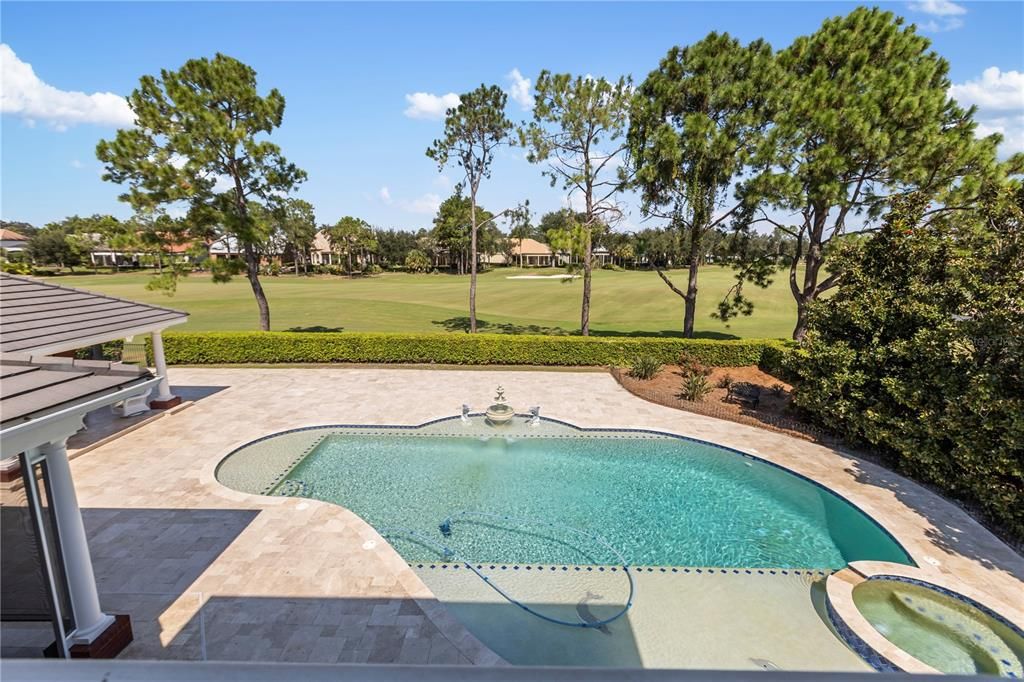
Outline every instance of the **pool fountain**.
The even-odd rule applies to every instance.
[[[506,403],[503,387],[499,385],[496,390],[495,402],[488,407],[485,412],[485,416],[488,423],[495,426],[505,424],[512,420],[515,415],[514,409]]]

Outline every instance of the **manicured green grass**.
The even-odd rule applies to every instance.
[[[270,304],[273,330],[323,330],[421,332],[461,329],[468,314],[468,275],[390,273],[367,278],[272,276],[262,278]],[[52,282],[187,311],[191,316],[187,324],[172,328],[185,331],[252,330],[258,327],[257,309],[248,282],[241,276],[226,284],[213,284],[208,275],[194,274],[181,281],[173,297],[145,289],[150,272],[63,276],[48,278]],[[508,280],[509,276],[520,274],[560,274],[562,270],[521,270],[509,268],[480,275],[477,295],[478,316],[487,331],[559,333],[578,331],[582,285],[579,279],[568,284],[555,280]],[[652,271],[599,271],[594,274],[591,323],[593,334],[678,335],[682,325],[683,303]],[[701,271],[696,328],[699,336],[714,338],[789,338],[795,319],[795,304],[786,284],[786,273],[778,273],[772,286],[765,290],[750,286],[745,290],[756,305],[753,316],[736,319],[727,326],[709,316],[734,282],[732,269],[709,265]],[[673,272],[678,286],[685,286],[685,272]]]

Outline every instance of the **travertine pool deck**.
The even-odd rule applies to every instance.
[[[862,508],[901,541],[922,570],[966,582],[997,604],[1024,607],[1024,560],[958,508],[903,477],[821,446],[764,430],[675,410],[643,401],[621,388],[610,375],[595,372],[479,371],[334,367],[330,368],[171,368],[172,385],[203,391],[205,397],[191,407],[150,422],[72,460],[72,468],[90,539],[103,605],[108,612],[132,613],[136,639],[122,657],[244,660],[501,664],[502,660],[467,631],[433,596],[418,576],[368,525],[346,509],[317,501],[247,495],[224,487],[214,479],[215,466],[228,452],[260,436],[297,427],[336,424],[414,424],[457,414],[463,402],[482,410],[500,383],[517,410],[540,404],[543,414],[582,426],[656,429],[716,442],[759,456],[823,483]]]

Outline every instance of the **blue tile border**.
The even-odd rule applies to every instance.
[[[838,614],[835,610],[830,600],[826,598],[826,607],[828,618],[836,631],[844,642],[849,646],[866,662],[875,670],[879,672],[904,672],[902,668],[898,667],[878,652],[857,635],[853,631]]]
[[[646,434],[690,442],[722,450],[775,468],[809,483],[849,505],[867,519],[893,542],[905,556],[910,567],[919,567],[901,542],[886,528],[872,516],[844,496],[810,477],[768,460],[721,444],[692,437],[651,429],[599,427],[581,427],[569,422],[549,417],[541,417],[542,421],[563,426],[584,433],[615,433]],[[233,449],[222,458],[215,468],[215,475],[221,464],[233,455],[246,448],[273,438],[290,434],[315,430],[337,429],[386,430],[413,431],[444,422],[463,419],[459,414],[430,420],[416,425],[334,424],[300,427],[264,435]],[[293,469],[316,448],[312,447],[290,466],[289,470]],[[466,414],[467,417],[484,417],[486,413],[480,412]],[[532,418],[531,414],[515,413],[513,417]],[[313,445],[320,445],[322,438]],[[459,434],[444,434],[454,436]]]

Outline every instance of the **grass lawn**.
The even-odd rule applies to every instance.
[[[468,312],[468,275],[389,273],[367,278],[269,276],[262,278],[270,304],[273,330],[325,330],[427,332],[463,329]],[[258,326],[257,307],[246,279],[238,276],[229,284],[214,284],[206,274],[194,274],[181,281],[173,297],[144,288],[152,272],[134,272],[117,274],[67,275],[49,278],[51,282],[189,311],[189,323],[172,328],[181,331],[252,330]],[[563,333],[578,330],[582,285],[579,279],[568,284],[555,280],[508,280],[509,276],[520,274],[559,274],[565,271],[507,268],[479,275],[477,300],[478,316],[484,331]],[[683,301],[666,287],[653,271],[595,271],[590,325],[594,334],[678,335],[682,325]],[[709,265],[701,271],[696,327],[698,336],[713,338],[789,337],[795,322],[795,305],[786,283],[786,273],[778,273],[772,286],[765,290],[748,286],[748,294],[755,304],[754,316],[738,318],[727,326],[709,316],[734,281],[732,269]],[[673,280],[685,287],[685,271],[675,271]]]

